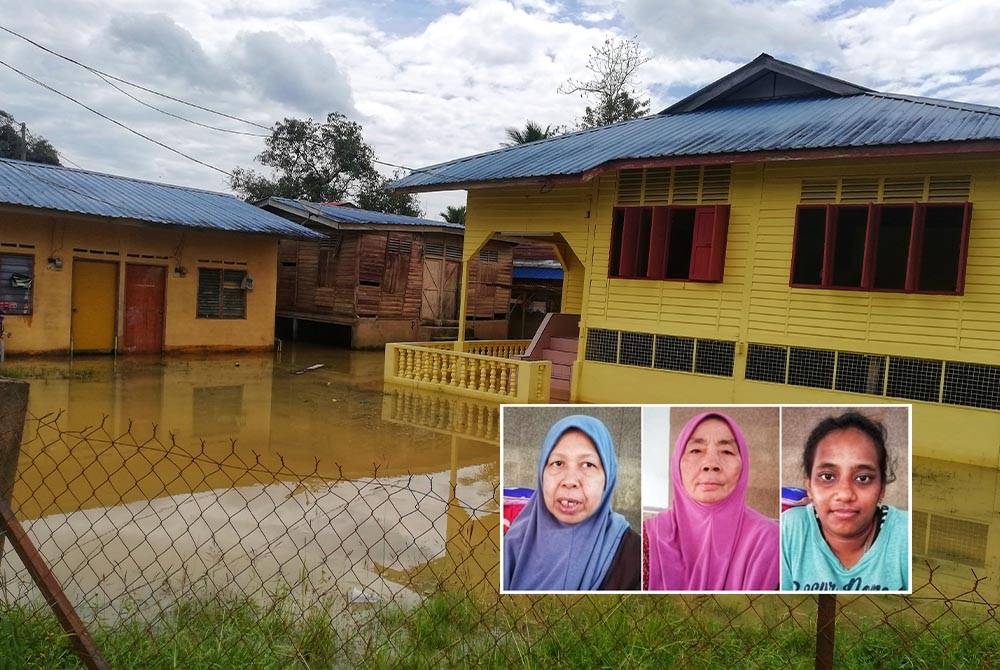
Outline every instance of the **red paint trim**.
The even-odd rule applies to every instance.
[[[610,161],[581,173],[581,181],[589,181],[608,171],[615,170],[683,166],[819,160],[885,157],[904,157],[1000,152],[1000,141],[977,141],[973,142],[945,142],[929,144],[868,147],[819,149],[809,149],[793,151],[761,151],[757,152],[683,156],[645,159],[626,159]]]
[[[861,279],[861,287],[868,289],[873,288],[877,261],[876,254],[878,242],[878,230],[882,213],[882,204],[874,204],[869,207],[866,225],[866,232],[863,256]]]

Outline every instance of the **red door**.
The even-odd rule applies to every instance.
[[[164,266],[156,266],[127,264],[126,268],[125,295],[124,350],[129,353],[158,353],[162,350],[164,323],[165,271]]]

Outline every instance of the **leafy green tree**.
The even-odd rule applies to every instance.
[[[322,202],[351,200],[364,209],[414,216],[419,216],[422,212],[414,195],[391,192],[386,187],[389,180],[376,170],[374,150],[363,139],[361,126],[339,113],[330,113],[325,122],[287,118],[275,124],[271,136],[265,140],[265,149],[256,158],[257,162],[272,169],[274,176],[269,176],[244,168],[234,168],[231,179],[231,187],[248,201],[257,201],[276,196]]]
[[[465,224],[466,206],[457,206],[446,206],[446,210],[438,214],[442,219],[450,223]]]
[[[558,126],[546,125],[543,129],[540,124],[528,119],[523,129],[511,127],[506,128],[505,133],[509,141],[500,144],[502,146],[507,147],[534,142],[552,137],[560,134],[564,132],[563,126]]]
[[[652,59],[644,54],[637,38],[623,39],[607,37],[601,45],[594,46],[588,60],[587,69],[593,77],[585,80],[569,79],[560,86],[558,92],[566,94],[577,94],[592,101],[586,108],[579,125],[583,128],[596,127],[641,117],[648,113],[650,100],[642,98],[636,75],[637,70]]]
[[[21,159],[23,153],[26,160],[45,164],[60,165],[58,153],[48,140],[35,136],[26,130],[24,139],[22,139],[20,125],[11,114],[0,109],[0,157],[16,159]]]

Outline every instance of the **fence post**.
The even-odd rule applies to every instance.
[[[836,626],[837,606],[836,595],[826,594],[817,596],[816,650],[815,663],[815,670],[833,670],[834,664],[835,630]]]
[[[23,381],[4,378],[0,378],[0,500],[10,505],[17,468],[23,431],[27,410],[28,384]],[[5,537],[0,532],[0,556],[2,556]]]

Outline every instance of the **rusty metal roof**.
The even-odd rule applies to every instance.
[[[399,227],[407,229],[437,230],[442,232],[461,233],[465,225],[441,220],[433,220],[361,209],[351,205],[337,205],[330,203],[316,203],[279,197],[272,197],[259,203],[258,206],[274,211],[282,211],[301,217],[306,225],[316,223],[337,228]]]
[[[780,61],[756,61],[753,81],[747,81],[745,67],[713,84],[686,98],[679,112],[672,107],[656,115],[506,148],[422,168],[394,182],[392,188],[419,191],[514,180],[525,180],[578,175],[618,162],[712,156],[850,148],[901,147],[939,143],[1000,142],[1000,108],[934,99],[880,93],[821,76],[811,77],[801,68],[779,67]],[[758,99],[738,99],[749,94],[747,87],[769,75],[788,91],[799,85],[799,95]]]
[[[0,204],[170,226],[219,231],[311,238],[319,235],[302,226],[262,210],[231,195],[57,166],[0,158]]]

